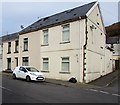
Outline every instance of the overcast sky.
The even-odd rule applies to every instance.
[[[26,27],[41,18],[52,15],[56,13],[62,12],[62,11],[77,7],[82,5],[88,3],[92,2],[94,0],[89,1],[85,0],[77,0],[78,2],[76,2],[76,0],[68,1],[64,2],[61,0],[62,2],[58,1],[56,2],[53,0],[49,2],[45,0],[43,1],[45,2],[38,0],[34,0],[34,2],[31,1],[33,0],[22,0],[18,2],[16,2],[13,0],[12,0],[8,2],[8,0],[3,0],[0,4],[0,23],[1,27],[0,32],[0,36],[12,33],[17,32],[21,30],[20,26],[23,25],[25,27]],[[100,2],[100,6],[103,18],[104,25],[107,26],[112,24],[118,21],[118,1],[116,0],[109,2],[108,1],[104,2],[101,0],[97,0]],[[85,1],[83,2],[79,2],[81,1]]]

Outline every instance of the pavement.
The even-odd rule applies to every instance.
[[[116,78],[120,77],[120,70],[117,70],[113,72],[108,74],[93,81],[87,84],[83,83],[73,83],[66,81],[59,80],[46,78],[45,82],[50,83],[57,84],[58,85],[62,85],[68,87],[84,88],[96,88],[107,87],[113,82],[115,82],[113,81],[117,79]],[[10,73],[3,72],[4,74],[8,76],[13,75]]]
[[[113,83],[114,81],[120,77],[120,70],[117,70],[113,71],[113,72],[108,74],[93,81],[88,84],[95,85],[103,87],[107,87]]]
[[[84,88],[96,88],[107,87],[113,83],[119,76],[120,78],[120,70],[117,70],[113,72],[99,78],[91,82],[86,84],[87,83],[71,83],[67,81],[64,81],[52,79],[46,79],[46,82],[51,83],[58,84],[56,85],[61,85],[65,86],[74,87],[81,88],[79,87]]]

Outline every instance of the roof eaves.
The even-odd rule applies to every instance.
[[[21,30],[23,31],[19,32],[19,36],[20,35],[32,32],[44,29],[45,28],[49,28],[55,26],[57,26],[63,24],[70,23],[68,22],[73,22],[78,20],[85,19],[87,17],[85,16],[80,16],[82,17],[78,17],[71,19],[60,22],[52,24],[38,28],[29,30],[27,31]]]
[[[12,41],[18,39],[19,39],[19,33],[17,32],[15,33],[10,34],[3,36],[2,37],[2,42],[7,42]]]
[[[92,7],[86,14],[87,18],[88,17],[98,4],[99,4],[97,0],[94,5]]]

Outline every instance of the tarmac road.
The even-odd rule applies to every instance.
[[[114,94],[110,94],[104,91],[99,91],[92,89],[70,87],[59,85],[43,82],[27,82],[23,80],[14,80],[9,76],[3,75],[2,78],[2,86],[0,86],[2,89],[2,103],[118,103],[118,99],[120,96]]]

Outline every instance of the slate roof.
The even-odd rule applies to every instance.
[[[2,36],[2,42],[6,42],[16,40],[14,39],[19,39],[19,35],[17,31],[16,33],[13,33],[8,35]]]
[[[119,36],[120,34],[120,22],[116,22],[118,23],[115,23],[109,26],[105,27],[107,35],[112,37],[113,36]]]
[[[119,36],[115,36],[111,37],[110,36],[106,36],[106,44],[118,44],[120,39],[120,34]]]
[[[109,44],[118,44],[120,40],[120,22],[116,22],[118,23],[115,23],[109,26],[105,27],[107,35],[106,38],[106,43]]]
[[[74,21],[79,20],[79,17],[83,18],[82,19],[86,17],[87,12],[91,9],[96,2],[91,2],[93,3],[86,4],[82,6],[78,7],[68,10],[65,11],[51,16],[43,18],[37,21],[31,25],[19,32],[21,33],[18,34],[24,34],[30,32],[36,31],[44,28],[47,28],[58,25],[65,23]]]

